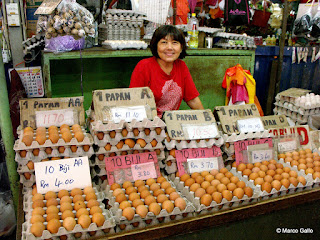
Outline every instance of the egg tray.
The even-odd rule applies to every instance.
[[[197,213],[202,214],[200,215],[219,211],[238,207],[243,206],[257,202],[258,198],[259,198],[259,194],[253,184],[245,180],[246,186],[251,187],[253,191],[253,196],[249,198],[246,194],[241,200],[236,197],[234,195],[231,201],[229,201],[224,198],[222,199],[221,203],[218,204],[214,201],[213,200],[209,206],[205,206],[205,205],[200,203],[200,198],[195,196],[194,192],[190,191],[189,187],[184,185],[184,184],[183,180],[182,182],[178,176],[171,180],[175,182],[174,183],[177,187],[178,191],[181,192],[182,196],[184,196],[193,204],[195,208]],[[239,180],[244,180],[243,179],[239,177]]]
[[[151,130],[149,135],[146,135],[144,131],[140,132],[136,137],[132,131],[128,131],[128,135],[125,137],[123,137],[121,132],[116,132],[116,134],[114,138],[112,138],[108,135],[110,134],[104,134],[104,136],[102,140],[99,140],[96,134],[97,133],[92,133],[94,143],[100,147],[104,147],[107,143],[109,143],[114,146],[121,140],[129,139],[133,139],[135,140],[139,139],[143,139],[148,143],[149,143],[154,139],[155,139],[159,142],[162,142],[165,138],[166,136],[165,131],[163,128],[161,132],[159,135],[154,131],[156,130]]]
[[[105,167],[105,161],[103,160],[99,160],[97,156],[95,158],[89,161],[90,166],[96,166],[94,165]],[[165,151],[163,150],[161,150],[159,155],[156,155],[159,162],[160,161],[165,159]],[[133,154],[133,150],[129,150],[127,155]],[[102,155],[104,155],[104,157],[109,157],[110,153],[106,153]],[[121,156],[121,152],[117,152],[116,154],[118,154],[115,156]],[[143,153],[144,151],[140,150],[142,151],[139,151],[139,153]]]
[[[21,164],[25,165],[28,161],[32,160],[34,162],[39,162],[44,159],[46,159],[52,157],[64,157],[75,158],[81,156],[88,156],[89,159],[94,153],[94,150],[92,144],[91,144],[88,151],[84,151],[82,145],[77,146],[77,150],[76,152],[72,152],[70,148],[70,146],[64,146],[66,150],[62,153],[58,152],[58,147],[52,147],[52,151],[50,155],[45,152],[45,148],[40,148],[39,155],[35,156],[32,152],[33,149],[26,150],[27,152],[26,157],[22,158],[17,150],[15,156],[15,161]]]
[[[90,167],[90,170],[91,178],[93,178],[97,176],[99,177],[102,176],[106,176],[107,174],[106,169],[102,167],[98,166],[94,167]]]
[[[269,130],[265,130],[260,132],[246,133],[239,133],[241,134],[232,133],[231,135],[225,134],[223,134],[223,139],[225,143],[231,143],[243,140],[256,139],[272,137],[275,136],[271,133],[269,133]]]
[[[320,109],[319,107],[315,108],[307,109],[300,107],[296,107],[294,104],[292,107],[288,105],[288,102],[283,102],[279,101],[274,103],[275,106],[280,107],[284,109],[289,110],[293,112],[299,113],[301,115],[312,115],[320,113]]]
[[[295,101],[300,97],[291,97],[279,96],[277,93],[277,96],[275,98],[276,101],[281,102],[286,102],[291,103],[297,107],[302,108],[307,110],[309,109],[320,108],[320,104],[318,103],[317,102],[314,106],[310,107],[305,106],[305,104],[301,104],[300,102],[298,103]],[[304,96],[306,96],[305,94]]]
[[[99,147],[97,151],[96,150],[96,155],[99,154],[104,154],[113,152],[117,154],[117,155],[121,155],[121,152],[126,151],[136,150],[141,151],[147,150],[151,151],[156,149],[160,149],[162,152],[164,149],[164,145],[160,142],[159,141],[155,147],[154,147],[149,143],[143,148],[138,144],[134,144],[136,145],[132,148],[131,148],[126,144],[125,143],[121,149],[119,149],[115,146],[111,146],[111,148],[108,152],[104,147]]]
[[[24,150],[28,150],[37,148],[42,149],[49,147],[69,146],[74,145],[78,146],[81,145],[93,145],[93,139],[90,133],[84,133],[84,138],[82,142],[78,142],[78,140],[77,139],[73,137],[70,141],[71,142],[66,142],[60,137],[57,143],[52,143],[50,139],[47,139],[44,144],[40,145],[37,141],[34,140],[31,144],[30,146],[26,146],[25,143],[22,142],[22,137],[16,140],[14,145],[14,149],[15,151]]]
[[[164,143],[166,147],[167,150],[170,150],[176,148],[177,150],[195,148],[210,148],[214,146],[216,146],[220,147],[224,142],[223,138],[221,137],[217,139],[213,138],[208,140],[208,141],[203,139],[198,142],[196,141],[198,140],[175,140],[171,139],[169,143],[167,139],[165,139]]]
[[[166,173],[169,174],[175,173],[179,170],[177,168],[176,158],[174,158],[171,154],[170,156],[167,152],[166,156],[167,155],[166,159],[162,161],[163,163],[163,169],[165,169]],[[171,165],[170,166],[166,163],[169,161],[171,161]]]
[[[26,179],[26,178],[22,173],[18,175],[20,175],[20,183],[24,185],[22,186],[28,187],[28,188],[33,186],[36,182],[36,180],[34,172],[30,172],[31,176],[30,179]]]
[[[291,118],[296,122],[299,124],[304,124],[308,122],[308,117],[309,119],[310,115],[306,116],[307,115],[302,115],[298,113],[294,112],[290,110],[286,110],[285,108],[279,107],[275,107],[273,110],[274,114],[279,114],[279,115],[283,114]]]
[[[17,170],[17,171],[19,174],[28,173],[34,173],[35,170],[34,169],[30,169],[25,165],[19,164]]]
[[[92,178],[92,186],[96,188],[99,191],[103,192],[107,186],[108,185],[108,181],[106,175],[105,178],[106,179],[102,180],[101,177],[96,176],[98,177]]]

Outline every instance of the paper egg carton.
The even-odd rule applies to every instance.
[[[286,109],[285,108],[276,106],[273,110],[274,114],[277,115],[282,115],[282,114],[287,116],[291,118],[292,118],[292,120],[299,124],[304,124],[308,122],[308,119],[310,115],[301,115],[300,113],[294,112],[290,110]]]
[[[225,134],[223,134],[223,136],[224,142],[228,143],[232,143],[237,141],[253,139],[257,139],[264,138],[273,137],[273,134],[268,132],[270,131],[269,130],[265,130],[260,132],[246,133],[239,133],[241,134],[232,133],[231,135]]]
[[[106,188],[109,183],[108,182],[107,177],[103,180],[99,177],[95,177],[97,178],[92,178],[92,186],[98,190],[99,191],[103,192]]]
[[[174,156],[168,154],[167,152],[166,154],[167,156],[165,160],[163,160],[163,167],[161,168],[165,169],[166,173],[169,174],[176,173],[178,170],[176,160],[176,158],[172,157]],[[169,161],[171,161],[171,165],[170,166],[166,163]]]
[[[172,179],[177,187],[178,191],[180,191],[182,194],[184,196],[194,205],[197,213],[201,214],[205,214],[219,211],[237,207],[244,206],[255,202],[258,200],[259,194],[253,184],[239,177],[239,180],[241,180],[245,182],[247,187],[248,187],[252,188],[253,192],[253,196],[251,197],[246,196],[248,195],[244,195],[242,199],[238,199],[237,197],[233,196],[232,201],[227,201],[224,197],[221,202],[221,203],[218,204],[214,201],[213,200],[209,206],[202,205],[199,197],[195,197],[195,193],[191,191],[189,187],[184,185],[184,181],[180,181],[180,177],[171,176],[175,178],[173,179]]]
[[[105,168],[106,167],[98,166],[97,165],[95,166],[90,168],[91,178],[93,178],[97,176],[99,177],[104,176],[108,175],[107,174],[107,172]]]
[[[305,93],[307,94],[299,97],[290,97],[282,96],[279,94],[278,93],[275,99],[278,101],[282,101],[282,102],[286,101],[304,109],[307,109],[320,108],[320,95],[319,95],[312,93]]]
[[[93,145],[93,140],[92,136],[88,133],[83,132],[85,136],[82,142],[78,142],[78,140],[77,139],[73,137],[70,142],[66,142],[60,137],[57,143],[52,143],[50,139],[49,140],[47,135],[47,139],[44,144],[40,145],[37,141],[34,140],[30,146],[26,146],[25,143],[22,142],[22,137],[16,140],[14,146],[14,150],[17,151],[22,150],[26,150],[40,148],[42,149],[48,147],[70,146],[73,145],[79,146],[80,145]]]
[[[163,142],[158,142],[156,146],[154,148],[149,142],[143,149],[139,144],[135,144],[133,148],[131,148],[126,144],[125,143],[121,149],[119,149],[115,146],[111,146],[111,148],[108,152],[104,147],[99,147],[97,151],[96,150],[96,155],[99,154],[104,154],[113,152],[117,154],[115,155],[121,155],[121,152],[126,151],[131,151],[135,150],[142,151],[147,150],[152,151],[157,149],[161,149],[159,150],[162,151],[164,150],[164,145],[161,143]]]
[[[35,184],[36,180],[34,172],[30,172],[31,176],[30,179],[26,179],[26,178],[23,173],[19,174],[20,176],[20,183],[21,183],[26,187],[31,187]]]
[[[193,148],[210,148],[214,146],[216,146],[220,147],[224,142],[223,138],[221,137],[217,139],[209,139],[208,141],[203,139],[199,141],[195,140],[175,140],[171,139],[169,142],[165,137],[164,143],[166,147],[167,150],[170,150],[176,148],[177,150]]]
[[[320,112],[320,108],[319,107],[315,108],[311,108],[307,109],[299,106],[297,106],[291,103],[287,102],[278,101],[274,103],[274,105],[280,107],[284,108],[284,110],[290,110],[290,111],[299,113],[301,115],[309,115],[318,114]]]

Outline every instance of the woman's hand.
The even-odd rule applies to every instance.
[[[201,101],[199,97],[197,97],[193,99],[188,101],[187,104],[191,109],[197,110],[204,109],[204,108]]]

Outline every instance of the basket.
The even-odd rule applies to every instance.
[[[268,23],[268,21],[271,15],[271,13],[269,12],[264,11],[260,10],[255,10],[252,21],[252,25],[253,25],[261,27],[266,27]]]

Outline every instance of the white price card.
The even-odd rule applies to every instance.
[[[266,150],[262,150],[252,151],[252,163],[260,162],[264,161],[268,161],[272,159],[273,159],[273,149],[270,149]]]
[[[147,116],[145,106],[136,106],[132,107],[119,107],[111,108],[111,112],[113,119],[113,120],[115,123],[119,123],[121,120],[125,120],[126,122],[130,122],[134,119],[138,120],[136,121],[141,121],[145,118],[147,118]]]
[[[238,128],[240,133],[245,133],[256,132],[265,131],[264,126],[261,120],[261,118],[247,118],[249,119],[245,119],[237,120],[237,122]]]
[[[139,180],[146,180],[150,178],[157,178],[157,175],[155,167],[154,162],[147,162],[149,163],[144,163],[131,165],[132,176],[134,181]]]
[[[84,188],[88,186],[92,186],[88,157],[82,157],[51,161],[42,162],[38,162],[34,164],[35,171],[36,183],[38,193],[44,194],[49,191],[59,192],[62,189],[70,190],[74,188]]]
[[[183,123],[182,128],[185,134],[189,140],[198,139],[203,139],[214,138],[218,136],[219,135],[218,131],[217,126],[215,123],[208,125],[189,125],[191,124],[184,125]]]
[[[219,169],[218,162],[218,158],[216,157],[212,157],[214,158],[203,158],[191,159],[187,159],[188,168],[189,170],[189,174],[191,174],[195,172],[209,171],[213,169]]]
[[[70,109],[62,109],[60,110],[38,111],[36,111],[36,126],[39,127],[49,127],[53,125],[56,126],[61,126],[62,124],[66,124],[70,126],[74,124],[74,111]]]
[[[296,140],[291,140],[293,141],[289,141],[279,142],[278,145],[278,151],[280,152],[293,151],[297,149],[297,144]]]

